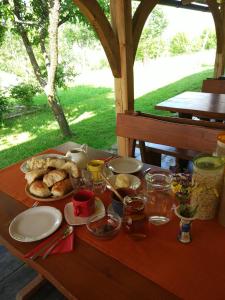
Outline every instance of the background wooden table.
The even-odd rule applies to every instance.
[[[179,114],[180,117],[186,117],[190,118],[191,116],[204,117],[211,119],[221,119],[225,120],[225,94],[218,94],[198,92],[185,92],[160,103],[154,107],[159,110],[163,110],[180,113]]]

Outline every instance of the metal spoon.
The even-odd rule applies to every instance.
[[[102,177],[105,182],[109,185],[111,189],[116,195],[121,202],[123,202],[123,198],[118,192],[116,189],[108,179],[102,174],[101,175]]]

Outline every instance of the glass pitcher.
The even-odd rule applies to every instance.
[[[173,215],[173,209],[175,206],[175,202],[173,193],[171,187],[172,180],[172,176],[168,173],[159,172],[157,173],[149,173],[145,176],[148,199],[146,205],[146,214],[148,215],[149,221],[153,224],[157,225],[161,225],[169,222]]]

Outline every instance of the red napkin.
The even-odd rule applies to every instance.
[[[69,252],[73,250],[74,240],[74,232],[72,232],[69,236],[64,239],[52,250],[50,254],[65,253]],[[55,234],[46,239],[42,242],[40,243],[34,248],[30,251],[24,255],[24,258],[28,258],[36,253],[41,248],[47,243],[55,237],[58,233],[57,231]],[[43,256],[48,249],[48,248],[39,255],[42,256]],[[49,248],[51,246],[50,244]]]

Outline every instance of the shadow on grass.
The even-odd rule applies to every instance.
[[[84,97],[85,92],[80,87],[78,91],[79,97],[75,93],[75,88],[68,96],[68,90],[66,99],[63,98],[62,104],[71,129],[74,134],[70,139],[62,137],[57,124],[49,108],[44,112],[39,112],[32,115],[22,117],[8,121],[2,129],[0,137],[3,146],[1,152],[0,168],[4,167],[12,163],[39,152],[47,148],[53,147],[69,140],[79,143],[87,143],[91,146],[97,148],[109,148],[115,141],[115,115],[114,102],[111,89],[101,88],[100,91],[96,88],[92,88],[88,87],[89,95],[86,100]],[[24,141],[20,140],[20,135],[26,133],[30,141]],[[76,97],[75,101],[73,97]]]

